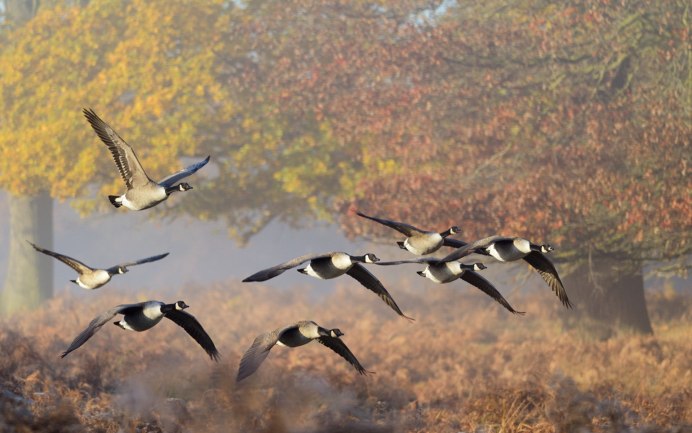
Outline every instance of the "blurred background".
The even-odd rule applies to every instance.
[[[320,314],[319,302],[346,292],[376,300],[347,278],[321,282],[291,271],[262,285],[238,283],[251,273],[305,253],[341,250],[355,254],[373,252],[384,260],[409,257],[395,246],[399,233],[354,215],[356,210],[440,232],[456,224],[463,230],[456,238],[469,241],[495,234],[519,236],[556,247],[550,255],[576,308],[564,310],[543,280],[524,263],[490,265],[484,273],[511,302],[525,300],[538,321],[557,333],[543,336],[554,345],[559,335],[603,342],[619,338],[654,339],[689,332],[687,308],[692,291],[688,276],[692,231],[692,180],[688,171],[692,130],[692,86],[689,2],[578,0],[561,1],[453,0],[310,1],[92,0],[69,1],[1,0],[0,9],[0,305],[7,329],[32,315],[58,314],[57,305],[179,297],[250,296],[257,291],[268,305]],[[132,146],[150,177],[157,180],[209,154],[212,162],[187,180],[195,188],[146,211],[114,210],[105,196],[126,191],[110,154],[81,114],[90,106]],[[139,266],[95,292],[85,292],[68,281],[76,276],[70,268],[31,249],[26,240],[101,268],[168,251],[170,256],[159,262]],[[430,299],[452,290],[419,278],[412,265],[373,269],[393,295],[410,301],[403,312],[435,314]],[[75,333],[94,313],[90,308],[85,317],[72,317],[67,334]],[[468,299],[473,308],[499,308],[479,296]],[[227,342],[245,347],[247,336],[232,335]],[[280,297],[292,293],[310,293],[294,303]],[[584,382],[573,376],[579,386],[595,386],[602,377]],[[690,371],[682,367],[680,380],[690,385]],[[673,416],[668,425],[679,425],[687,414]],[[670,353],[681,349],[671,336]],[[471,290],[455,281],[456,292]]]

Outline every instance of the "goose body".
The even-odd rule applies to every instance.
[[[91,290],[96,289],[101,287],[110,281],[112,276],[108,271],[101,269],[95,269],[90,272],[86,272],[80,275],[74,280],[71,280],[75,283],[80,287],[84,289]]]
[[[79,275],[76,279],[71,281],[84,289],[91,290],[98,289],[110,281],[113,275],[123,274],[129,272],[128,267],[160,260],[166,257],[170,253],[166,253],[130,262],[119,264],[106,269],[100,269],[89,267],[80,261],[68,256],[45,249],[30,242],[29,243],[34,249],[42,253],[53,257],[69,266],[76,271]]]
[[[209,161],[210,157],[189,166],[157,182],[153,181],[144,170],[131,146],[124,141],[118,134],[91,109],[84,109],[83,113],[96,133],[108,148],[112,155],[117,168],[127,188],[126,193],[119,196],[113,195],[108,197],[112,205],[117,208],[123,206],[132,210],[143,210],[153,207],[167,199],[171,193],[179,191],[187,191],[193,189],[188,183],[175,183],[191,175],[206,165]]]
[[[443,232],[439,232],[423,230],[406,223],[370,216],[360,212],[355,213],[362,217],[379,223],[398,231],[408,237],[401,241],[397,242],[400,248],[405,249],[414,254],[420,256],[430,254],[436,251],[444,245],[452,246],[448,241],[447,237],[453,234],[460,233],[459,227],[453,226]]]
[[[375,263],[380,260],[374,255],[369,253],[361,256],[356,256],[341,252],[330,252],[318,254],[309,254],[297,257],[288,261],[260,271],[244,279],[243,282],[254,282],[265,281],[275,277],[290,269],[300,265],[305,262],[310,262],[305,268],[298,269],[299,272],[319,279],[332,279],[347,274],[358,281],[363,286],[376,294],[399,315],[409,320],[413,320],[402,312],[392,297],[380,281],[361,264],[364,263]]]
[[[119,320],[112,323],[124,330],[140,332],[150,329],[159,323],[164,317],[170,319],[185,330],[205,351],[213,360],[218,360],[219,354],[213,342],[202,326],[194,316],[183,311],[188,305],[181,301],[169,305],[159,301],[146,301],[140,303],[119,305],[104,312],[92,320],[85,330],[81,332],[61,355],[63,358],[86,343],[104,324],[120,313],[123,317]]]
[[[344,335],[339,329],[325,329],[313,321],[299,321],[291,325],[258,335],[242,357],[237,376],[237,381],[241,381],[254,373],[266,358],[272,348],[276,345],[293,348],[302,346],[313,341],[317,341],[335,352],[347,361],[361,374],[365,375],[369,373],[360,363],[340,337]]]
[[[544,254],[554,250],[551,246],[546,244],[541,245],[535,244],[524,238],[516,237],[491,236],[471,243],[463,245],[442,259],[442,262],[455,261],[474,253],[490,256],[501,262],[524,260],[538,272],[567,309],[572,307],[563,284],[555,267]]]
[[[525,313],[514,309],[492,283],[476,272],[487,268],[481,263],[467,264],[463,264],[457,261],[444,262],[433,258],[421,258],[414,260],[406,260],[382,262],[377,263],[377,265],[387,266],[392,265],[416,263],[426,263],[427,265],[423,271],[418,271],[417,274],[430,280],[438,284],[445,284],[456,280],[461,279],[472,285],[494,299],[510,312],[514,314],[524,315]]]

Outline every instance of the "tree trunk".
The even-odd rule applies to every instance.
[[[30,241],[48,249],[53,249],[53,202],[48,193],[42,193],[36,196],[18,196],[8,195],[10,218],[9,249],[9,258],[6,278],[4,286],[2,304],[4,313],[10,314],[19,310],[36,308],[45,300],[51,297],[53,293],[53,259],[34,250],[26,241]]]
[[[631,267],[624,266],[616,260],[601,257],[591,262],[581,265],[564,280],[569,295],[575,304],[575,309],[581,319],[588,318],[605,327],[611,333],[616,330],[627,330],[643,334],[652,334],[653,332],[646,305],[643,278],[641,266]]]
[[[33,18],[39,6],[39,0],[5,0],[5,13],[7,17],[10,20],[20,25]]]

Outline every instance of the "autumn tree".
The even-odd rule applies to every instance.
[[[218,41],[219,26],[224,26],[224,3],[200,1],[134,1],[125,3],[104,0],[91,2],[85,7],[60,5],[40,9],[21,26],[12,26],[3,32],[4,42],[0,52],[0,184],[10,194],[10,260],[4,291],[3,305],[7,311],[33,307],[52,294],[51,263],[27,247],[27,238],[50,249],[52,241],[52,199],[77,198],[74,203],[84,212],[95,209],[106,194],[121,190],[122,186],[110,156],[81,115],[82,107],[92,107],[137,149],[140,160],[154,179],[165,176],[180,165],[178,158],[183,155],[198,156],[212,149],[206,133],[207,126],[233,113],[233,107],[214,77],[216,66],[213,48]]]
[[[468,240],[494,233],[515,234],[557,246],[560,269],[575,271],[566,289],[581,311],[646,332],[651,330],[645,308],[640,270],[643,263],[689,255],[690,182],[686,176],[690,112],[688,6],[680,0],[653,5],[641,0],[624,4],[598,0],[576,0],[564,3],[492,0],[484,2],[397,0],[332,2],[263,0],[209,3],[132,1],[125,6],[104,0],[91,2],[87,8],[56,8],[41,12],[21,29],[12,29],[1,51],[2,95],[0,185],[19,196],[44,189],[53,197],[91,197],[89,185],[101,185],[101,193],[119,184],[108,161],[79,116],[79,108],[90,104],[132,144],[145,144],[138,153],[148,167],[162,173],[181,155],[212,153],[218,171],[207,185],[215,194],[191,194],[173,210],[192,212],[199,218],[224,218],[236,239],[246,240],[275,218],[290,223],[338,218],[350,235],[378,235],[377,227],[344,215],[350,206],[424,226],[461,225]],[[28,144],[26,154],[14,156],[19,142]],[[87,211],[95,202],[87,200],[78,203]],[[8,154],[25,166],[8,163]]]
[[[689,255],[690,182],[686,175],[690,130],[690,98],[688,4],[678,1],[656,4],[644,1],[621,3],[593,0],[576,0],[568,3],[490,1],[458,4],[419,2],[344,2],[332,4],[304,0],[287,5],[272,1],[248,2],[245,20],[233,28],[233,35],[245,40],[248,59],[232,64],[238,74],[249,80],[256,109],[271,117],[276,128],[256,131],[269,145],[245,142],[236,156],[233,180],[257,185],[263,190],[245,216],[259,228],[272,218],[290,218],[296,209],[324,218],[341,215],[351,206],[424,226],[462,225],[466,239],[474,239],[495,233],[514,234],[557,245],[560,269],[571,273],[566,289],[586,316],[643,332],[652,332],[645,305],[641,269],[644,263],[657,263]],[[349,234],[372,234],[377,227],[346,216],[340,220]],[[232,220],[238,215],[237,209],[219,212]],[[276,202],[287,204],[284,210],[273,206]],[[252,170],[241,168],[248,161]]]

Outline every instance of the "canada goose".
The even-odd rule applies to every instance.
[[[193,164],[169,176],[158,182],[154,182],[146,173],[138,160],[134,151],[120,136],[91,109],[83,109],[83,113],[97,134],[108,147],[112,155],[116,165],[127,187],[127,192],[120,196],[107,196],[115,208],[122,206],[132,210],[141,210],[150,208],[166,200],[172,192],[181,191],[187,191],[194,188],[186,183],[175,184],[180,180],[193,174],[209,162],[209,156],[202,161]]]
[[[450,235],[462,232],[458,226],[452,226],[447,230],[440,233],[433,231],[428,231],[420,229],[408,224],[366,215],[360,212],[355,213],[364,218],[372,220],[394,229],[408,237],[404,240],[397,243],[401,249],[405,249],[416,255],[426,255],[435,252],[443,245],[452,246],[447,238]]]
[[[343,341],[339,337],[345,335],[338,329],[326,329],[318,325],[313,321],[300,321],[291,325],[261,334],[255,338],[252,344],[244,354],[241,360],[237,377],[238,382],[249,376],[255,372],[268,355],[270,350],[276,345],[291,347],[301,346],[315,340],[332,350],[349,362],[360,374],[365,375],[372,372],[366,370],[359,362]]]
[[[494,299],[513,314],[524,315],[525,313],[514,309],[497,289],[486,279],[476,272],[487,268],[483,263],[475,263],[470,265],[461,263],[457,261],[443,262],[433,258],[423,258],[415,260],[408,260],[381,262],[376,264],[385,266],[412,263],[426,263],[427,265],[423,271],[418,271],[417,274],[427,278],[436,283],[441,284],[448,283],[460,278],[479,289]]]
[[[128,273],[128,267],[160,260],[169,255],[169,253],[157,255],[131,262],[116,265],[106,269],[98,269],[92,268],[73,258],[40,247],[28,241],[27,242],[36,250],[44,254],[54,257],[69,266],[76,271],[79,275],[76,280],[69,280],[85,289],[91,290],[99,288],[109,282],[113,275]]]
[[[554,250],[549,244],[537,245],[524,238],[516,237],[491,236],[462,246],[440,260],[446,262],[458,260],[471,254],[476,253],[491,256],[501,262],[508,262],[523,259],[537,271],[558,297],[566,308],[572,308],[564,287],[556,269],[552,263],[544,254]]]
[[[159,301],[148,301],[139,303],[119,305],[104,312],[92,320],[86,329],[75,338],[66,351],[61,354],[61,359],[81,346],[87,341],[107,322],[118,314],[123,314],[123,319],[112,323],[125,330],[141,332],[150,329],[160,322],[163,317],[170,319],[185,330],[206,352],[212,360],[218,361],[220,356],[213,342],[202,326],[193,315],[182,311],[189,306],[182,300],[172,304],[166,304]]]
[[[403,313],[381,282],[360,263],[375,263],[380,260],[373,254],[369,253],[362,256],[353,256],[343,252],[329,252],[320,254],[309,254],[301,256],[275,266],[259,271],[243,280],[243,282],[254,282],[265,281],[281,274],[285,271],[310,260],[310,264],[304,268],[298,269],[299,272],[319,279],[331,279],[346,274],[357,280],[366,288],[374,292],[399,315],[409,320],[414,320]]]

